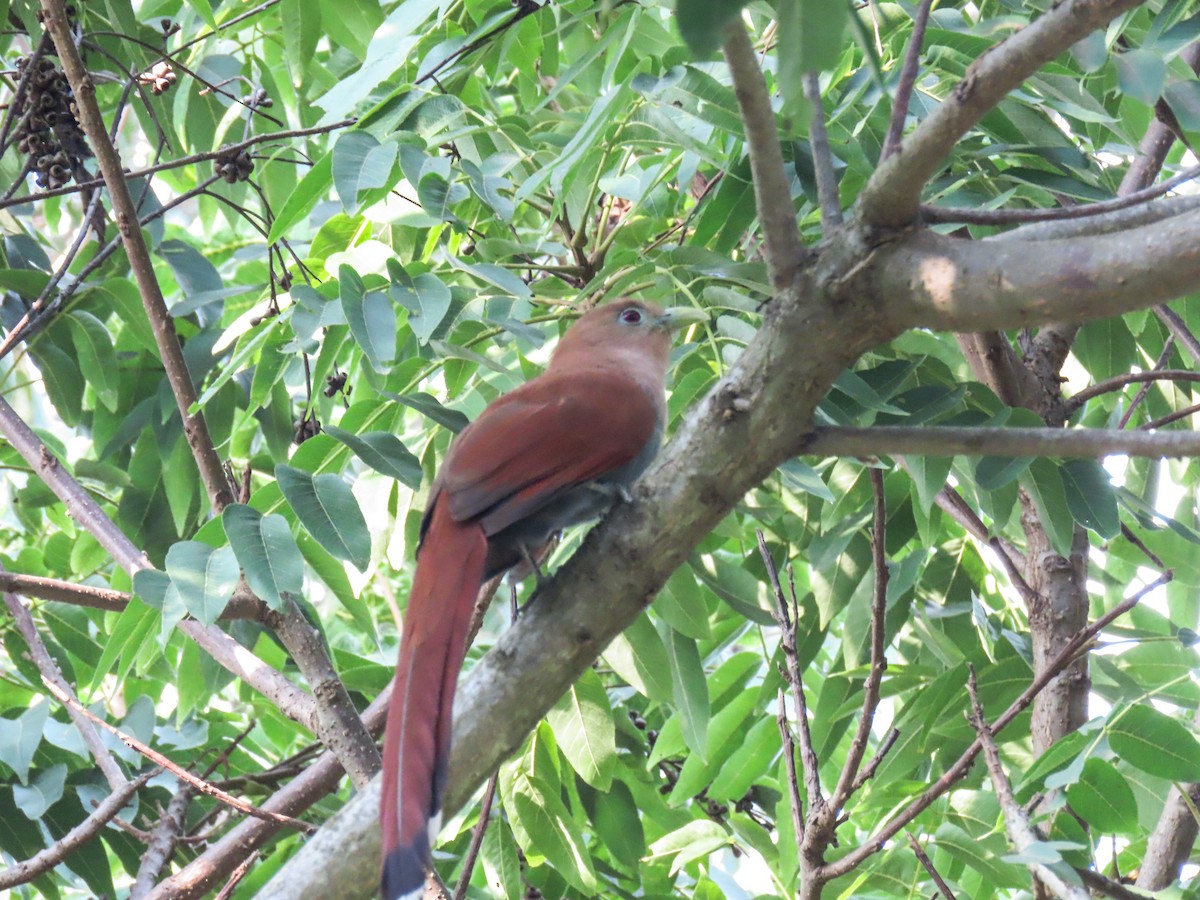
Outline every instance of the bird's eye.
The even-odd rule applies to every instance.
[[[630,325],[636,325],[641,323],[643,317],[642,313],[639,309],[631,307],[626,309],[621,312],[619,318],[621,322]]]

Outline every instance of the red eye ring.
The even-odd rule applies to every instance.
[[[642,315],[641,311],[632,307],[622,311],[619,317],[621,322],[632,325],[640,324],[642,320]]]

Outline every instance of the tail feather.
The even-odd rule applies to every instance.
[[[384,774],[381,813],[383,840],[382,894],[385,900],[396,900],[420,891],[424,883],[424,870],[435,835],[428,832],[431,824],[440,819],[440,801],[447,780],[454,691],[466,650],[466,635],[477,594],[483,579],[488,542],[479,523],[455,523],[444,500],[436,501],[418,556],[416,574],[406,614],[384,742]]]

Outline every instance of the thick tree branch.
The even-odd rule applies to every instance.
[[[863,190],[858,203],[861,221],[872,226],[895,228],[909,224],[917,218],[920,195],[925,183],[937,172],[957,141],[1007,94],[1038,69],[1091,32],[1124,11],[1139,6],[1139,0],[1067,0],[980,56],[948,97],[901,143],[899,152],[883,161]]]
[[[1200,281],[1200,212],[1191,212],[1119,233],[1064,240],[979,242],[952,238],[922,231],[880,246],[847,275],[831,287],[838,297],[865,295],[888,301],[897,333],[913,326],[959,331],[979,331],[1108,316],[1148,307],[1190,293]]]

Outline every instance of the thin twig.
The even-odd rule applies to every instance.
[[[1133,399],[1123,413],[1116,427],[1120,429],[1126,428],[1134,413],[1147,396],[1152,385],[1151,381],[1146,381],[1140,386]],[[1174,334],[1168,334],[1162,350],[1153,367],[1152,371],[1159,372],[1164,371],[1167,362],[1174,350],[1176,341]]]
[[[465,900],[470,884],[472,874],[477,858],[482,846],[498,784],[498,774],[494,774],[489,781],[484,793],[479,812],[478,819],[467,853],[464,858],[461,876],[454,892],[454,900]]]
[[[48,690],[63,704],[76,710],[93,722],[113,734],[129,747],[168,771],[198,791],[214,798],[239,812],[294,828],[306,834],[316,832],[316,827],[304,821],[259,808],[227,793],[191,773],[141,741],[109,723],[86,708],[75,698],[48,679],[42,679]]]
[[[1157,369],[1144,372],[1132,372],[1104,380],[1079,391],[1066,400],[1066,407],[1068,414],[1072,413],[1092,398],[1121,389],[1132,383],[1146,383],[1164,381],[1200,382],[1200,372],[1174,369]],[[1170,347],[1166,350],[1169,354]]]
[[[74,827],[64,836],[29,859],[19,862],[0,871],[0,890],[7,890],[26,883],[56,867],[70,854],[100,834],[105,825],[116,817],[126,806],[137,791],[158,774],[159,770],[150,770],[115,790],[91,812],[85,820]]]
[[[825,123],[825,115],[817,72],[805,72],[802,78],[804,96],[812,106],[812,116],[810,126],[810,141],[823,231],[827,236],[843,221],[837,180],[834,172],[832,155]]]
[[[796,452],[807,455],[830,456],[894,456],[898,455],[1028,457],[1097,458],[1116,455],[1156,458],[1200,456],[1200,434],[1188,431],[1150,433],[1146,430],[1166,423],[1160,420],[1137,431],[1128,430],[1076,428],[1029,428],[926,426],[821,427],[808,434]],[[1190,408],[1174,414],[1172,420],[1197,411]]]
[[[907,840],[918,860],[934,881],[945,900],[957,900],[956,896],[946,883],[933,864],[931,860],[911,833],[906,833]]]
[[[801,843],[805,832],[803,806],[795,763],[795,744],[788,720],[786,698],[781,687],[777,693],[778,710],[777,723],[781,737],[788,783],[790,807],[794,833],[797,844]]]
[[[1066,207],[1023,209],[1000,209],[992,210],[921,205],[921,215],[924,222],[942,224],[951,223],[985,225],[1003,225],[1080,219],[1126,209],[1159,197],[1179,186],[1200,177],[1200,166],[1193,166],[1159,183],[1125,195],[1106,200]]]
[[[973,666],[969,666],[967,687],[971,702],[970,720],[982,745],[992,785],[1003,814],[1010,841],[1018,853],[1022,853],[1041,840],[1015,796],[1010,782],[1003,768],[998,749],[978,696],[976,674]],[[1043,863],[1027,863],[1030,871],[1045,888],[1063,900],[1089,900],[1087,891],[1068,884],[1055,872]]]
[[[781,631],[781,643],[785,658],[787,678],[791,687],[800,741],[801,756],[810,814],[824,804],[819,778],[819,765],[815,752],[808,720],[807,704],[796,652],[796,641],[795,618],[789,611],[776,566],[771,556],[761,529],[756,529],[758,544],[776,601],[776,607],[773,613]],[[803,835],[802,831],[797,833],[797,841]]]
[[[130,171],[124,175],[129,180],[134,180],[165,171],[205,162],[211,162],[222,156],[233,155],[259,144],[327,133],[349,127],[356,123],[357,119],[349,118],[332,123],[308,128],[284,130],[251,136],[242,141],[222,146],[214,150],[202,152],[156,164],[142,169]],[[103,188],[105,183],[102,177],[89,181],[37,192],[0,201],[0,209],[18,205],[35,203],[54,197],[78,192],[86,189]]]
[[[1200,404],[1194,404],[1143,424],[1139,426],[1139,430],[1145,432],[1149,432],[1193,415],[1200,411]]]
[[[871,666],[865,685],[859,721],[837,784],[828,801],[834,810],[843,809],[857,780],[879,702],[882,678],[887,666],[885,651],[885,618],[887,607],[887,589],[889,578],[885,550],[887,513],[882,470],[872,467],[869,471],[874,499],[874,519],[871,541],[874,576],[874,589],[871,610]]]
[[[909,106],[919,68],[919,62],[930,11],[933,0],[921,0],[916,13],[913,27],[900,73],[888,129],[880,155],[881,160],[886,159],[899,150]]]
[[[198,398],[183,355],[181,344],[166,306],[141,229],[137,225],[139,216],[125,177],[120,157],[109,137],[96,97],[95,85],[76,47],[65,9],[65,0],[41,0],[46,28],[51,35],[78,108],[80,125],[85,133],[105,182],[126,250],[184,426],[184,433],[192,450],[214,512],[219,512],[232,501],[232,495],[202,413],[190,411]]]
[[[853,870],[869,857],[884,848],[887,842],[967,774],[982,748],[981,741],[977,739],[935,782],[867,840],[841,858],[821,866],[818,874],[825,881],[839,877]],[[1137,605],[1147,594],[1169,582],[1174,575],[1169,571],[1136,592],[1072,637],[995,722],[991,726],[991,734],[998,734],[1030,705],[1038,694],[1083,652],[1103,629]]]
[[[74,693],[42,639],[30,612],[15,594],[3,591],[4,601],[41,677],[45,680],[54,684],[64,693],[74,697]],[[128,782],[120,766],[89,721],[72,707],[68,707],[68,712],[95,762],[98,769],[102,772],[110,787],[114,791],[122,789]],[[4,569],[0,565],[0,574]]]

